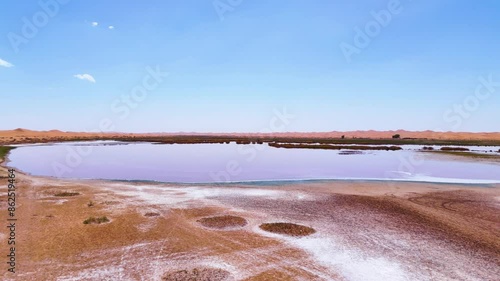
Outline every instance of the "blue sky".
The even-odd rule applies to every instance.
[[[479,1],[384,0],[364,1],[252,1],[248,0],[130,1],[55,0],[27,1],[5,0],[0,5],[0,97],[2,104],[0,129],[27,128],[41,130],[97,131],[106,123],[106,130],[133,132],[253,132],[275,130],[269,123],[282,108],[294,116],[280,131],[387,130],[393,129],[463,131],[500,131],[500,16],[500,2],[491,0]],[[355,52],[347,56],[342,46],[347,46]],[[155,81],[151,71],[163,74]],[[358,45],[360,36],[368,40]]]

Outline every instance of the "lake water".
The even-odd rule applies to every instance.
[[[421,146],[405,146],[403,151],[365,151],[361,154],[345,155],[344,151],[330,150],[273,148],[266,145],[206,144],[173,144],[129,143],[97,141],[93,142],[69,143],[21,146],[10,152],[8,165],[34,175],[67,178],[141,180],[190,183],[197,182],[257,181],[280,180],[336,179],[397,180],[441,182],[486,183],[500,183],[500,164],[464,158],[452,158],[414,151]],[[470,147],[474,150],[498,151],[498,147]]]

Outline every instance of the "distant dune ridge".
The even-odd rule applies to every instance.
[[[148,133],[132,133],[110,132],[103,133],[71,132],[64,132],[59,130],[41,131],[37,131],[20,128],[12,130],[0,130],[0,139],[17,139],[26,137],[38,139],[88,137],[99,137],[128,136],[132,137],[151,136],[185,136],[189,135],[198,136],[225,136],[246,137],[275,136],[291,138],[341,138],[343,135],[346,139],[354,138],[390,139],[394,135],[398,134],[403,138],[433,139],[450,140],[500,140],[500,132],[437,132],[428,130],[426,131],[408,131],[404,130],[382,131],[376,131],[372,130],[364,131],[350,131],[342,132],[338,131],[324,132],[293,132],[259,133],[202,133],[190,132],[164,133],[160,132]]]

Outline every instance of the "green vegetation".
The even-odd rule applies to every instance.
[[[400,137],[400,134],[396,134],[391,137],[394,139],[400,139],[401,135]]]
[[[0,162],[3,161],[4,157],[10,152],[10,150],[14,149],[15,147],[4,146],[0,146]]]
[[[83,224],[97,224],[106,223],[110,221],[106,216],[101,216],[103,217],[96,217],[98,218],[92,217],[90,217],[83,221]]]
[[[80,193],[76,192],[68,192],[64,191],[66,192],[61,192],[54,194],[54,196],[61,197],[68,197],[80,195]]]

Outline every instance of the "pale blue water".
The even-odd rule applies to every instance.
[[[402,151],[366,151],[362,154],[350,155],[341,155],[335,150],[287,149],[272,148],[265,145],[207,144],[181,144],[169,145],[145,143],[89,142],[85,143],[67,143],[48,145],[34,145],[18,147],[10,152],[8,165],[34,175],[69,178],[135,180],[144,180],[168,182],[205,182],[334,179],[406,180],[413,181],[481,183],[500,183],[500,165],[483,161],[460,160],[423,154],[412,150],[415,146],[408,146]],[[475,149],[498,151],[497,147],[480,148]]]

